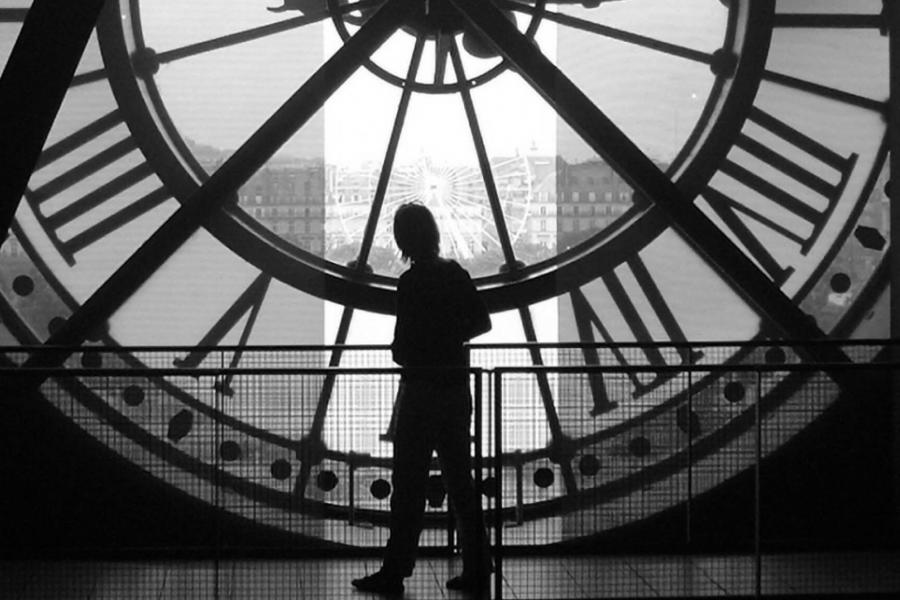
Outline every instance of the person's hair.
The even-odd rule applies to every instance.
[[[394,216],[393,231],[395,240],[404,260],[419,260],[436,258],[439,254],[440,236],[436,221],[428,208],[421,204],[415,203],[407,203],[397,209]]]

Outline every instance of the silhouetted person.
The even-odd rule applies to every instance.
[[[480,503],[471,474],[470,453],[470,425],[472,406],[463,343],[491,328],[490,317],[467,272],[457,262],[439,257],[439,233],[434,217],[424,205],[406,204],[397,209],[394,220],[394,237],[404,259],[412,262],[411,267],[400,277],[397,292],[396,322],[392,349],[393,359],[404,368],[401,379],[404,392],[399,395],[394,439],[390,531],[381,569],[376,573],[352,582],[358,589],[387,594],[400,594],[403,590],[403,579],[412,573],[425,510],[426,486],[432,454],[437,450],[443,481],[456,519],[463,559],[463,573],[447,581],[447,588],[473,592],[486,589],[491,568]]]

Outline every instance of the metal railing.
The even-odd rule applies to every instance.
[[[591,375],[635,373],[677,373],[685,378],[685,404],[688,414],[693,414],[692,405],[695,398],[693,383],[708,375],[743,375],[742,379],[755,383],[753,396],[740,399],[747,405],[748,416],[744,446],[750,448],[749,456],[740,450],[731,451],[724,445],[719,453],[732,453],[741,463],[731,465],[731,476],[743,470],[752,473],[752,545],[749,550],[753,558],[752,594],[760,598],[764,593],[763,558],[767,544],[778,548],[777,540],[764,540],[762,503],[765,457],[778,451],[782,445],[765,439],[781,435],[799,435],[801,431],[822,416],[827,409],[823,404],[814,401],[809,414],[791,414],[787,419],[778,417],[779,403],[765,400],[766,379],[779,375],[801,375],[806,378],[839,371],[860,377],[858,389],[873,394],[882,393],[882,402],[890,402],[889,388],[874,383],[889,384],[889,378],[877,376],[896,373],[898,364],[891,361],[873,364],[841,364],[819,365],[800,363],[792,365],[776,364],[741,364],[645,367],[497,367],[488,373],[493,379],[494,404],[493,455],[502,459],[494,463],[494,543],[496,575],[494,593],[496,598],[502,598],[503,557],[506,550],[502,535],[508,520],[521,524],[521,500],[518,496],[512,512],[517,516],[504,518],[503,499],[512,496],[503,491],[501,470],[514,468],[518,480],[522,476],[516,458],[504,449],[502,433],[505,382],[510,378],[523,375],[536,378],[568,375]],[[691,506],[697,495],[710,489],[695,490],[693,486],[695,463],[699,458],[703,438],[691,429],[698,426],[689,420],[683,455],[688,488],[682,500],[685,506],[685,544],[678,551],[691,552],[692,514]],[[560,447],[556,461],[562,464],[576,456],[576,449]],[[587,500],[587,510],[591,509],[592,490],[578,489],[567,493]],[[581,509],[576,500],[561,510],[573,515]],[[635,483],[645,487],[653,484],[652,475]],[[555,441],[549,444],[551,456]]]
[[[663,514],[681,513],[683,539],[669,543],[670,550],[689,553],[695,547],[696,503],[735,479],[750,475],[751,534],[749,552],[753,557],[753,595],[764,595],[763,555],[779,541],[767,537],[763,500],[766,461],[840,405],[852,407],[854,394],[878,395],[859,410],[890,401],[890,383],[898,365],[888,359],[886,340],[840,344],[857,363],[810,364],[787,343],[666,345],[540,344],[472,346],[470,376],[473,401],[473,467],[478,494],[484,498],[496,570],[494,596],[501,599],[504,558],[524,547],[529,551],[590,553],[599,539]],[[320,347],[52,349],[72,354],[63,368],[28,371],[17,367],[35,348],[0,348],[7,363],[0,371],[7,391],[35,387],[63,414],[122,455],[167,481],[219,508],[287,531],[369,549],[383,545],[389,492],[384,476],[391,466],[385,438],[400,369],[383,366],[389,355],[385,346]],[[424,544],[454,550],[454,537],[438,538],[450,513],[442,499],[431,503]],[[841,389],[833,374],[840,372],[860,381],[856,390]],[[361,497],[360,477],[371,480],[369,497]],[[365,394],[367,409],[348,400]],[[264,397],[275,390],[284,395],[276,399]],[[338,355],[341,366],[327,366]],[[146,431],[149,440],[135,442]]]

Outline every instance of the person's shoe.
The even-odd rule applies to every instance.
[[[488,590],[490,586],[490,575],[486,574],[480,577],[464,573],[449,579],[446,583],[447,589],[471,593],[476,593]]]
[[[361,578],[351,580],[352,585],[359,590],[386,595],[400,595],[404,592],[403,577],[383,570],[380,570],[372,574]]]

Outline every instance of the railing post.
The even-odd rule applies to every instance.
[[[502,419],[501,415],[503,390],[502,389],[502,371],[497,370],[494,374],[494,402],[493,411],[494,445],[494,482],[495,512],[494,526],[495,530],[494,561],[495,578],[494,583],[495,592],[494,596],[495,600],[502,600],[502,555],[503,503],[502,496],[503,492],[502,477]]]
[[[474,413],[473,419],[474,435],[474,454],[475,484],[476,490],[480,499],[483,492],[482,472],[483,466],[483,420],[482,416],[483,398],[483,372],[479,369],[474,372],[475,378],[475,386],[474,405],[473,409]]]
[[[755,456],[756,460],[754,494],[754,541],[755,563],[755,594],[758,599],[762,594],[761,574],[762,568],[761,543],[761,474],[762,440],[761,404],[762,396],[762,372],[757,369],[756,374],[757,378],[756,385],[757,390],[755,408],[755,427],[756,431],[755,442]]]
[[[480,369],[470,370],[470,374],[474,375],[473,427],[474,457],[473,465],[474,469],[474,483],[478,509],[479,523],[477,530],[477,547],[482,550],[485,546],[484,542],[485,530],[482,505],[483,491],[483,447],[482,443],[483,429],[482,409],[483,405],[483,373]],[[477,575],[479,579],[484,575],[489,575],[489,573],[479,573]],[[478,564],[480,569],[484,561],[479,561]]]
[[[351,527],[356,525],[356,513],[355,490],[355,476],[356,466],[352,459],[352,454],[351,459],[348,465],[348,523]]]
[[[898,191],[900,187],[900,9],[895,1],[884,3],[889,35],[889,79],[890,101],[888,105],[888,134],[890,146],[890,159],[889,216],[890,254],[888,258],[890,266],[890,288],[895,291],[900,289],[900,203],[900,195]],[[895,370],[890,379],[891,392],[889,409],[892,419],[893,446],[892,450],[894,499],[896,522],[900,525],[900,377]],[[900,361],[900,348],[895,343],[900,337],[900,294],[892,293],[890,297],[890,335],[892,342],[889,355],[893,362]]]
[[[694,437],[693,422],[693,391],[692,387],[693,381],[693,365],[690,363],[688,371],[687,396],[687,417],[686,419],[688,432],[687,465],[687,490],[686,513],[686,544],[690,548],[692,541],[693,482],[693,441]]]
[[[213,554],[213,598],[219,598],[220,565],[223,549],[224,532],[223,527],[224,512],[221,471],[223,467],[223,461],[219,450],[223,440],[223,424],[217,419],[214,426],[213,450],[215,474],[216,535],[214,543],[215,547]],[[220,351],[219,356],[219,373],[215,375],[212,387],[216,414],[220,414],[222,410],[222,396],[224,388],[219,383],[223,381],[225,366],[225,358],[224,353]]]

